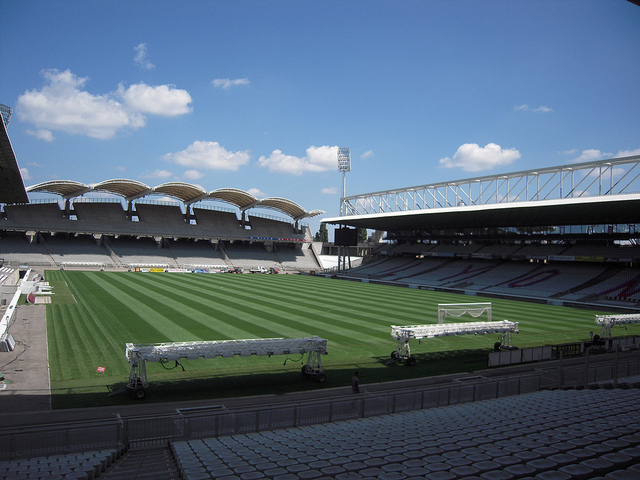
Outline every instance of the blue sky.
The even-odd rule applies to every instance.
[[[208,190],[231,187],[249,191],[258,197],[286,197],[308,210],[322,209],[327,217],[338,216],[343,177],[337,170],[336,148],[349,146],[353,165],[347,176],[347,195],[499,173],[640,153],[640,7],[624,0],[526,1],[136,1],[0,1],[0,102],[15,109],[8,132],[27,186],[56,179],[93,183],[115,178],[138,180],[152,187],[175,180],[197,184]],[[307,221],[315,234],[322,216]]]

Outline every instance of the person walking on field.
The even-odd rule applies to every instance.
[[[358,379],[359,372],[355,371],[354,375],[353,375],[351,383],[352,383],[352,393],[356,394],[360,393],[359,382],[359,377]]]

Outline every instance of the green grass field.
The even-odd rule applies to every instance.
[[[146,364],[150,385],[147,401],[170,401],[273,393],[348,385],[354,370],[359,369],[362,384],[486,368],[488,355],[499,335],[446,337],[412,342],[412,351],[419,362],[413,367],[386,363],[397,344],[390,336],[390,325],[437,323],[437,304],[492,301],[494,320],[520,321],[520,333],[514,336],[514,345],[520,348],[572,342],[589,338],[589,332],[599,333],[594,322],[596,311],[483,298],[298,275],[227,275],[46,271],[46,277],[54,291],[52,303],[46,307],[51,381],[54,408],[80,407],[128,403],[134,402],[127,394],[107,395],[127,384],[130,368],[125,356],[125,344],[182,341],[318,336],[328,339],[328,355],[321,357],[328,382],[320,384],[307,380],[300,374],[302,359],[298,356],[257,357],[182,361],[183,368],[167,370],[159,363]],[[615,335],[640,334],[640,327],[614,330]],[[479,321],[467,316],[448,322]],[[104,367],[104,373],[97,372],[98,367]]]

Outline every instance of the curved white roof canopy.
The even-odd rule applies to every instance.
[[[274,209],[292,217],[295,221],[316,216],[325,212],[321,210],[307,211],[295,202],[284,198],[276,197],[269,197],[261,200],[246,191],[233,188],[222,188],[208,192],[199,186],[182,182],[169,182],[152,188],[145,184],[134,180],[120,179],[113,179],[90,185],[68,180],[55,180],[45,182],[28,187],[25,191],[32,192],[53,193],[67,199],[78,197],[93,191],[101,191],[121,196],[129,202],[153,194],[161,194],[173,197],[181,201],[186,205],[190,205],[200,201],[208,200],[217,200],[232,204],[244,212],[248,209],[258,207]]]

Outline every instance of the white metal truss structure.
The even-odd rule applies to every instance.
[[[148,384],[146,369],[146,362],[150,361],[163,363],[170,362],[177,362],[183,359],[193,360],[201,358],[264,356],[298,354],[309,354],[307,363],[302,367],[302,373],[308,376],[312,376],[320,382],[325,381],[326,376],[322,370],[320,356],[327,353],[327,340],[316,336],[290,339],[282,338],[182,342],[150,344],[126,344],[125,355],[131,366],[130,376],[127,388],[131,390],[136,398],[143,398]]]
[[[0,105],[0,115],[5,126],[6,127],[8,127],[9,122],[12,115],[12,109],[8,106],[1,104]]]
[[[640,155],[621,158],[566,165],[444,182],[342,197],[340,210],[345,216],[374,214],[477,205],[484,205],[614,195],[640,192]]]
[[[621,314],[617,315],[596,315],[595,323],[602,327],[601,333],[601,337],[606,339],[611,338],[611,328],[616,325],[633,324],[640,323],[640,314]]]
[[[473,322],[442,324],[433,324],[406,326],[391,326],[391,337],[398,341],[398,347],[396,351],[392,352],[391,357],[393,360],[403,361],[410,366],[415,364],[415,359],[411,354],[409,340],[414,339],[433,338],[437,337],[459,335],[468,335],[501,334],[501,346],[512,348],[512,333],[519,333],[519,323],[506,320],[495,322]]]
[[[438,304],[438,324],[442,324],[447,316],[459,317],[463,315],[467,314],[475,318],[479,317],[486,312],[487,316],[487,322],[492,322],[492,305],[489,301],[485,303],[470,303],[448,304]]]

